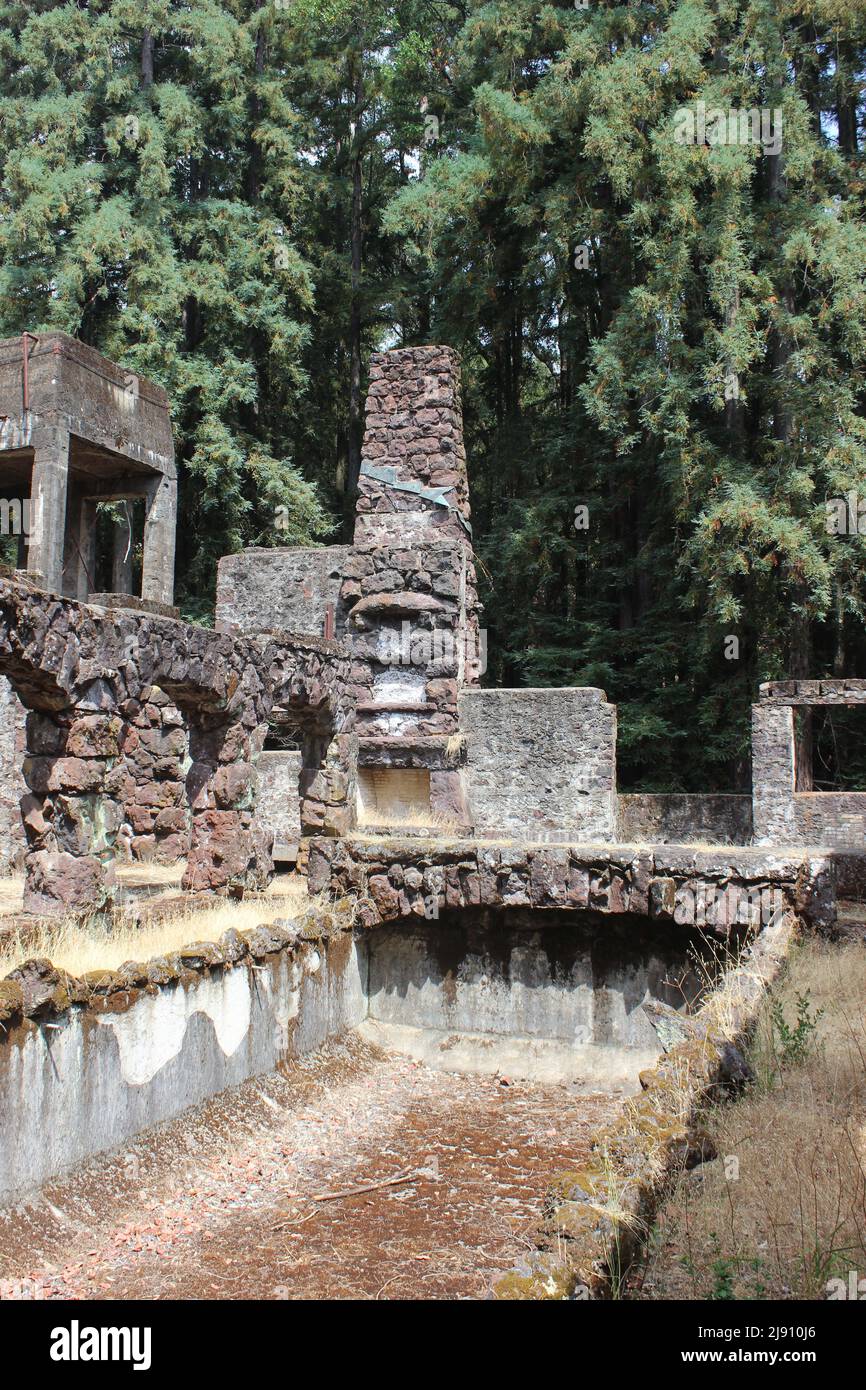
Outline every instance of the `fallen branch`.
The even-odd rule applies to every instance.
[[[343,1190],[312,1195],[311,1200],[321,1202],[336,1200],[368,1192],[384,1187],[391,1186],[411,1181],[418,1175],[414,1172],[404,1174],[390,1178],[373,1181],[357,1185]]]

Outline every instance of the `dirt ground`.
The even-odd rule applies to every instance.
[[[585,1154],[595,1130],[612,1115],[622,1098],[581,1092],[577,1087],[507,1083],[500,1077],[461,1077],[385,1054],[351,1035],[279,1074],[248,1082],[112,1156],[92,1162],[66,1182],[48,1187],[37,1201],[0,1214],[0,1297],[59,1299],[483,1299],[492,1277],[512,1266],[529,1247],[550,1178]]]

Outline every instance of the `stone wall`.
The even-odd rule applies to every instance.
[[[484,690],[462,692],[459,699],[460,727],[466,739],[465,779],[469,804],[469,818],[478,836],[513,837],[525,841],[610,841],[616,838],[615,788],[616,710],[600,690],[592,688]]]
[[[0,667],[29,711],[24,772],[28,790],[22,807],[28,843],[24,906],[31,911],[99,910],[111,897],[118,837],[133,787],[124,761],[141,747],[141,733],[152,736],[154,713],[146,708],[155,684],[183,711],[189,735],[189,770],[185,787],[192,815],[191,846],[184,882],[193,889],[263,886],[271,869],[269,847],[262,842],[253,823],[254,759],[261,750],[273,696],[257,666],[276,670],[283,683],[303,665],[303,657],[272,644],[261,653],[244,639],[231,639],[163,617],[119,609],[110,613],[49,595],[20,579],[0,577]],[[168,744],[170,770],[176,766],[177,740],[162,730],[154,746],[145,749],[148,763],[159,758],[163,738]],[[171,793],[159,791],[160,809],[178,808],[179,783]]]
[[[275,630],[320,637],[324,635],[327,609],[332,606],[335,617],[335,634],[343,630],[344,621],[340,606],[340,586],[350,546],[331,546],[320,548],[253,548],[221,558],[218,565],[215,625],[218,631],[249,634]]]
[[[26,841],[21,814],[21,799],[27,791],[22,770],[25,747],[25,711],[7,680],[0,675],[0,874],[17,873],[22,869],[26,850]]]
[[[122,809],[114,845],[118,859],[171,864],[186,856],[190,842],[190,815],[185,792],[188,743],[183,717],[163,692],[154,686],[126,732],[119,752],[126,774],[118,793]],[[22,771],[26,748],[26,711],[7,680],[0,676],[0,872],[20,872],[25,864],[26,838],[20,802],[28,791]]]
[[[851,679],[826,680],[796,680],[767,683],[760,688],[760,699],[752,708],[752,773],[754,834],[757,842],[859,848],[866,846],[866,792],[813,792],[796,790],[794,710],[825,705],[854,705],[866,703],[866,681]]]
[[[617,795],[618,839],[625,842],[687,843],[693,841],[723,844],[750,844],[752,837],[752,801],[748,795],[711,794],[661,794],[640,793]]]
[[[392,840],[314,839],[310,842],[309,879],[311,892],[358,896],[358,919],[370,926],[414,915],[429,920],[457,908],[558,909],[653,918],[726,936],[735,925],[759,930],[788,908],[816,928],[832,927],[836,919],[836,866],[834,856],[733,847],[702,849],[685,846],[658,846],[649,848],[514,844],[498,846],[470,840],[396,838]]]
[[[266,750],[260,755],[257,766],[259,777],[258,799],[256,806],[256,819],[273,837],[273,856],[276,862],[290,858],[290,851],[297,846],[301,836],[300,797],[301,753],[295,750]]]

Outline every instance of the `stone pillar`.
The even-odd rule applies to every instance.
[[[177,486],[176,479],[161,477],[148,489],[143,544],[142,598],[167,604],[173,604]]]
[[[26,792],[22,769],[26,744],[25,735],[26,714],[13,688],[5,676],[0,676],[0,874],[11,874],[19,871],[23,865],[26,843],[20,808],[22,795]]]
[[[133,547],[132,524],[132,510],[130,502],[124,503],[125,517],[114,524],[113,531],[112,579],[111,592],[121,594],[132,594],[132,551]]]
[[[752,773],[753,833],[757,843],[793,843],[797,840],[794,796],[795,788],[795,745],[793,708],[789,705],[776,704],[763,700],[752,705]]]
[[[254,811],[258,780],[254,762],[264,743],[267,727],[263,722],[250,732],[239,722],[217,724],[191,717],[188,724],[191,765],[187,780],[187,791],[192,812],[191,847],[182,886],[190,891],[264,889],[273,873],[272,847],[273,835],[255,822]]]
[[[123,818],[122,798],[126,776],[119,753],[125,725],[117,714],[71,712],[55,715],[32,712],[27,717],[27,753],[23,770],[29,790],[22,800],[22,815],[28,843],[24,897],[24,910],[42,914],[96,911],[106,906],[113,896],[115,840]]]
[[[41,576],[47,588],[56,593],[62,592],[68,470],[69,434],[65,428],[59,426],[44,435],[34,451],[34,460],[32,469],[28,571]]]
[[[340,734],[333,737],[329,743],[322,763],[304,788],[301,806],[301,825],[303,834],[343,836],[353,828],[356,822],[358,739],[356,734]]]
[[[142,701],[133,701],[127,711],[130,723],[121,749],[130,781],[125,803],[125,821],[121,831],[125,849],[133,859],[169,864],[186,857],[190,840],[190,816],[185,789],[187,738],[183,717],[160,688],[152,686],[142,694]]]

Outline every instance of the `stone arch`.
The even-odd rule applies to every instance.
[[[187,780],[192,815],[191,846],[184,886],[228,890],[264,886],[272,870],[268,843],[254,825],[255,759],[262,746],[271,702],[270,684],[259,670],[260,654],[255,645],[147,612],[98,608],[44,593],[24,579],[0,577],[0,667],[27,709],[27,752],[24,769],[28,789],[22,808],[28,847],[25,868],[25,908],[32,911],[97,910],[111,898],[115,839],[121,820],[125,773],[122,754],[149,689],[157,684],[183,713],[189,731],[190,765]]]
[[[349,657],[341,644],[330,640],[284,634],[270,634],[265,662],[272,682],[272,708],[286,726],[291,727],[301,751],[300,818],[302,836],[322,835],[341,836],[353,827],[356,817],[358,741],[355,731],[355,708],[348,685]]]

